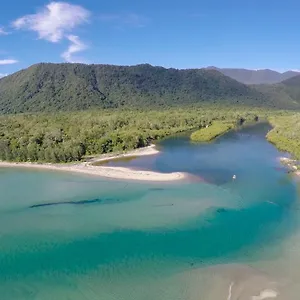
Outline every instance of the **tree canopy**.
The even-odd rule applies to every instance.
[[[68,111],[83,110],[93,108],[157,108],[175,106],[199,105],[204,103],[211,104],[244,105],[260,107],[271,107],[288,108],[294,106],[289,103],[276,102],[262,92],[232,79],[215,70],[201,69],[190,69],[186,70],[168,69],[149,65],[125,66],[70,64],[43,64],[35,65],[4,78],[0,79],[0,113],[4,114],[9,113],[40,112]]]

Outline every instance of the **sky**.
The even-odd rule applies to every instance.
[[[300,0],[249,0],[114,0],[75,0],[65,1],[23,0],[4,0],[0,7],[0,76],[6,75],[40,62],[67,62],[74,63],[131,65],[145,63],[167,67],[180,68],[199,68],[209,66],[260,69],[270,68],[281,72],[291,69],[300,69]]]

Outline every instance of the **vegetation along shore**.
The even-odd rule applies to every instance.
[[[195,142],[208,142],[225,133],[236,126],[234,124],[220,121],[216,121],[211,124],[212,125],[207,125],[204,127],[196,131],[191,134],[191,140]]]
[[[259,120],[268,120],[274,128],[267,134],[267,139],[281,150],[290,152],[296,160],[300,158],[300,115],[299,111],[300,107],[300,75],[272,85],[264,85],[250,86],[228,77],[216,70],[201,69],[189,70],[168,69],[146,65],[127,67],[103,65],[61,64],[39,64],[0,79],[0,160],[5,162],[46,163],[56,164],[88,161],[100,155],[123,154],[129,151],[149,146],[155,141],[180,132],[192,131],[191,140],[197,142],[207,142],[235,127],[242,124]]]
[[[182,180],[188,175],[180,172],[166,173],[162,173],[150,171],[137,170],[121,167],[112,167],[100,166],[93,164],[97,162],[110,160],[122,157],[133,156],[137,157],[140,156],[154,155],[160,152],[156,150],[154,145],[150,145],[150,146],[123,153],[111,155],[103,155],[92,159],[88,162],[81,162],[66,164],[41,163],[23,162],[0,162],[0,167],[12,167],[45,170],[62,171],[67,172],[80,173],[95,176],[99,176],[108,178],[132,180],[137,181],[151,181],[158,182]]]

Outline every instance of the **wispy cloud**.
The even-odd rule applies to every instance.
[[[78,5],[74,5],[64,2],[51,2],[50,4],[46,5],[44,9],[36,14],[26,15],[18,19],[13,22],[13,26],[17,29],[21,29],[34,31],[38,33],[39,38],[47,40],[51,42],[58,42],[64,38],[66,33],[69,32],[77,26],[88,21],[90,14],[90,12],[84,8]]]
[[[65,61],[72,63],[84,63],[85,61],[81,59],[74,57],[73,55],[79,52],[83,51],[87,49],[87,45],[86,45],[82,42],[78,36],[72,35],[67,36],[67,38],[70,42],[70,44],[68,48],[62,55]]]
[[[0,73],[0,78],[2,78],[8,75],[9,74]]]
[[[149,19],[144,16],[134,13],[126,13],[122,14],[100,14],[99,19],[104,22],[116,23],[117,25],[122,26],[129,26],[139,28],[137,27],[142,27],[146,26],[149,21]]]
[[[35,14],[26,15],[14,21],[13,24],[14,29],[33,31],[38,34],[39,39],[43,39],[53,43],[57,43],[65,39],[69,40],[71,44],[67,50],[61,56],[67,61],[72,61],[72,55],[77,52],[85,50],[88,47],[80,41],[79,37],[72,34],[72,31],[78,26],[88,22],[91,14],[90,12],[81,6],[71,4],[64,2],[52,2],[47,5],[40,11]]]
[[[5,65],[14,64],[18,63],[18,60],[12,59],[4,59],[0,60],[0,65]]]
[[[0,35],[7,35],[10,33],[8,32],[2,27],[0,27]]]

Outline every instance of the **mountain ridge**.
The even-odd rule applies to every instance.
[[[254,70],[242,68],[219,68],[214,66],[210,66],[206,69],[212,69],[220,71],[221,73],[234,79],[242,83],[250,85],[257,84],[272,84],[279,83],[295,76],[300,75],[300,72],[289,70],[285,72],[279,72],[269,69],[262,69]]]
[[[255,88],[262,93],[273,100],[275,102],[279,101],[289,103],[293,103],[296,105],[300,105],[300,75],[299,75],[292,77],[281,82],[276,84],[270,85],[262,84],[264,85],[256,85]]]
[[[206,103],[211,104],[217,103],[234,105],[239,104],[243,105],[276,107],[279,103],[272,103],[264,94],[252,87],[241,83],[224,75],[217,70],[197,69],[178,70],[173,68],[167,69],[162,67],[143,64],[132,66],[70,64],[66,63],[59,64],[47,63],[40,63],[0,79],[0,113],[15,113],[49,111],[62,111],[82,110],[92,108],[103,108],[138,107],[142,108],[153,107],[162,107],[178,105],[194,105]]]

